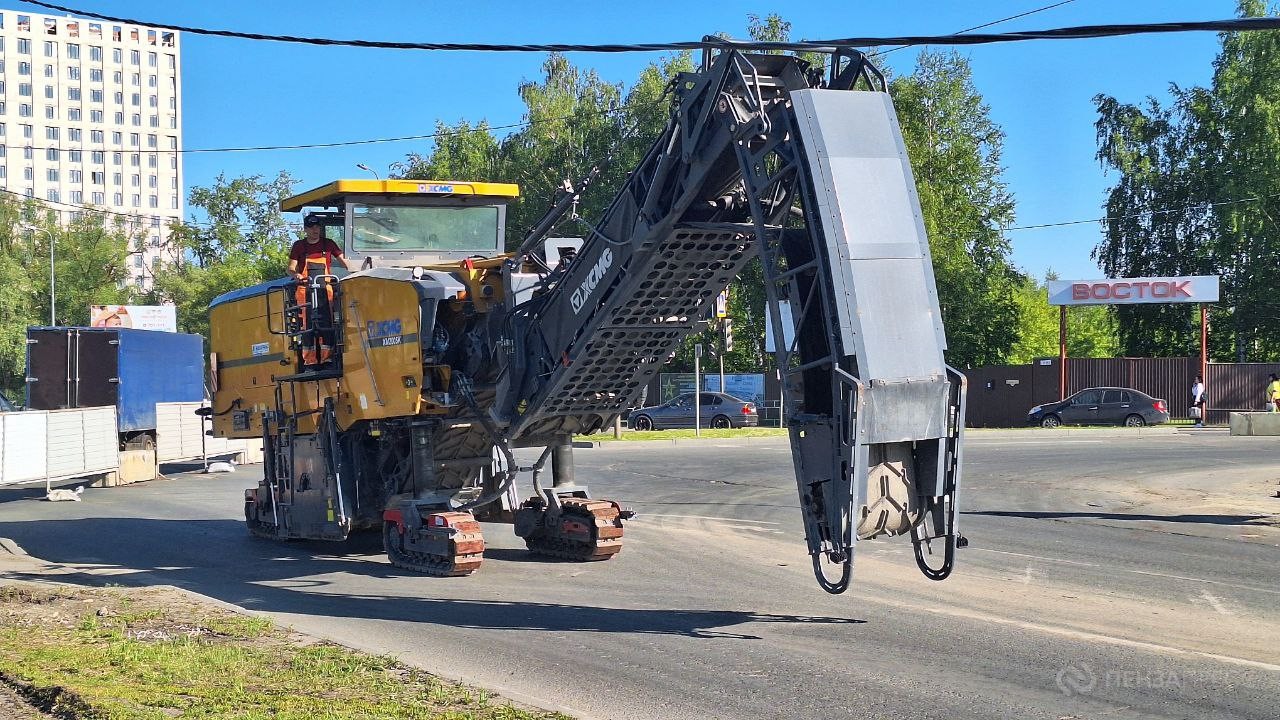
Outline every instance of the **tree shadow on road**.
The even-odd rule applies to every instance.
[[[760,636],[724,629],[747,623],[851,625],[866,622],[858,619],[711,609],[645,609],[528,601],[438,597],[491,590],[480,576],[468,578],[432,578],[399,571],[388,564],[378,548],[375,555],[366,534],[355,544],[307,542],[280,543],[249,537],[242,523],[231,520],[175,520],[94,517],[89,518],[8,522],[0,526],[0,535],[12,538],[33,556],[81,573],[57,579],[88,584],[174,585],[257,611],[302,614],[320,617],[373,619],[475,629],[679,635],[695,638],[757,640]],[[48,574],[5,572],[5,578],[49,580]],[[496,553],[508,560],[521,552],[503,548]],[[340,579],[346,588],[357,586],[361,592],[343,591],[335,581]],[[353,584],[348,576],[363,578]]]
[[[1103,512],[1069,511],[962,511],[962,515],[973,515],[1003,517],[1018,517],[1032,519],[1097,519],[1131,521],[1152,521],[1176,523],[1210,524],[1217,525],[1251,525],[1267,522],[1271,516],[1265,515],[1226,515],[1192,514],[1159,515],[1138,513],[1132,514]]]

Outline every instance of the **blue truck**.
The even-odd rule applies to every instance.
[[[115,406],[121,449],[153,449],[156,437],[156,402],[196,402],[204,400],[203,338],[197,335],[121,328],[55,327],[30,327],[27,333],[26,407],[30,409],[47,410],[89,407]]]

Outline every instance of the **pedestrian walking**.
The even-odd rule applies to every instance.
[[[1196,420],[1194,427],[1204,427],[1204,419],[1206,404],[1206,396],[1205,387],[1201,377],[1197,375],[1192,386],[1189,413],[1190,417]]]
[[[1280,380],[1275,373],[1269,374],[1269,382],[1266,387],[1265,394],[1267,404],[1269,412],[1280,412]]]

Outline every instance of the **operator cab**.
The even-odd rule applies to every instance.
[[[473,256],[491,257],[504,251],[506,204],[519,196],[518,185],[498,183],[402,180],[337,180],[281,201],[281,211],[299,212],[307,208],[324,210],[310,215],[323,217],[327,235],[344,248],[345,255],[361,267],[411,267],[455,263]]]

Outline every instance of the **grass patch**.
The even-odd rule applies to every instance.
[[[161,588],[129,590],[88,588],[48,589],[38,586],[0,586],[0,680],[12,685],[37,707],[61,716],[116,719],[219,718],[316,720],[320,718],[438,718],[452,720],[519,720],[561,718],[566,716],[514,707],[484,691],[444,681],[385,657],[361,653],[328,643],[315,643],[275,627],[267,619],[242,616],[198,603],[183,594]]]
[[[691,429],[676,429],[670,430],[644,431],[624,430],[620,439],[615,439],[612,431],[606,430],[595,434],[579,436],[575,439],[587,441],[596,441],[613,442],[666,440],[679,439],[695,439],[695,431]],[[763,437],[773,437],[786,438],[788,432],[785,428],[767,427],[756,427],[752,428],[724,429],[702,429],[700,439],[750,438]]]

